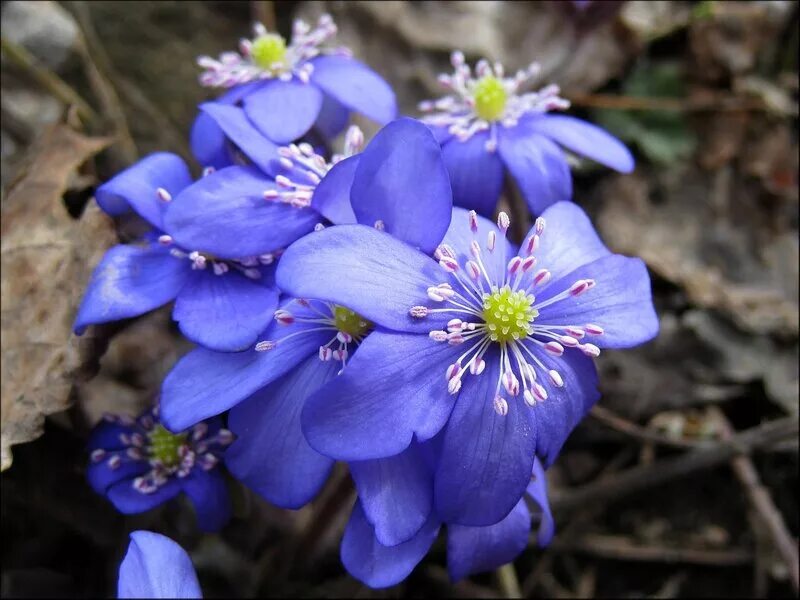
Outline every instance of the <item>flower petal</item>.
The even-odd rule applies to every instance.
[[[481,526],[491,525],[503,519],[514,507],[520,499],[530,478],[534,453],[537,444],[536,431],[530,420],[529,410],[520,397],[510,403],[508,414],[502,417],[494,409],[495,385],[498,379],[499,359],[496,351],[491,350],[485,357],[487,364],[484,374],[477,376],[466,375],[459,396],[445,431],[442,452],[435,477],[435,506],[443,521],[462,525]]]
[[[275,187],[274,183],[253,167],[232,166],[212,173],[187,188],[173,201],[165,216],[165,229],[181,247],[211,253],[221,258],[235,259],[256,256],[282,248],[311,231],[321,218],[315,211],[305,208],[295,208],[281,202],[266,200],[263,195],[264,191]]]
[[[351,194],[352,207],[359,223],[373,227],[380,220],[388,233],[427,253],[432,253],[440,243],[449,224],[452,206],[452,196],[448,174],[442,158],[440,147],[427,127],[414,119],[403,118],[389,124],[381,130],[363,151],[354,177]]]
[[[493,570],[512,561],[527,547],[531,526],[531,516],[524,499],[521,499],[508,515],[496,524],[484,527],[472,527],[453,525],[448,526],[447,556],[448,570],[452,581],[458,581],[472,574]]]
[[[394,456],[407,448],[415,434],[420,441],[430,439],[445,425],[456,397],[447,394],[445,374],[446,368],[459,354],[459,348],[433,342],[425,335],[401,334],[376,330],[365,339],[341,375],[330,382],[307,400],[302,417],[303,431],[310,445],[320,452],[333,458],[351,461]]]
[[[311,60],[314,67],[311,77],[312,82],[319,86],[322,90],[348,108],[358,112],[381,124],[387,123],[397,116],[397,106],[395,96],[389,84],[376,73],[361,62],[348,57],[329,55],[324,55]]]
[[[128,481],[137,476],[144,474],[150,470],[149,464],[145,461],[137,460],[132,460],[125,455],[124,451],[109,452],[100,462],[90,462],[87,468],[87,480],[94,491],[99,494],[106,494],[108,488],[124,480]],[[108,459],[114,454],[118,455],[121,460],[120,465],[113,469],[108,464]]]
[[[331,96],[323,95],[323,102],[317,119],[313,126],[322,136],[328,140],[332,140],[343,132],[349,121],[350,114],[350,110]]]
[[[133,480],[122,481],[111,486],[107,491],[107,496],[118,511],[124,514],[136,514],[148,511],[177,496],[181,490],[181,486],[174,477],[170,477],[166,482],[151,493],[143,493],[134,488]]]
[[[544,136],[530,132],[522,127],[500,128],[498,147],[500,156],[514,178],[532,213],[538,216],[552,204],[559,201],[572,199],[572,180],[568,165],[561,149]]]
[[[336,361],[321,361],[316,354],[307,358],[292,370],[233,408],[229,417],[229,426],[238,438],[227,451],[225,459],[228,469],[241,481],[271,503],[283,508],[298,509],[313,499],[326,481],[333,464],[332,460],[319,454],[310,447],[303,436],[300,424],[300,414],[307,397],[336,375],[341,366]]]
[[[341,543],[341,560],[350,575],[372,588],[384,588],[397,584],[406,578],[426,554],[438,535],[439,523],[434,513],[415,536],[402,544],[389,547],[381,545],[375,537],[372,527],[367,520],[360,502],[356,502]]]
[[[549,500],[547,494],[547,481],[545,472],[540,461],[536,458],[533,469],[532,479],[528,486],[526,491],[529,496],[535,501],[539,508],[537,542],[540,547],[546,547],[551,542],[555,532],[555,522],[549,504]]]
[[[635,163],[633,157],[627,147],[619,140],[603,129],[583,120],[565,115],[553,115],[547,114],[530,119],[524,126],[547,137],[577,154],[582,155],[623,173],[629,173],[634,170]]]
[[[415,249],[385,233],[363,225],[342,225],[325,229],[302,238],[288,248],[282,256],[277,269],[276,280],[279,288],[292,296],[330,301],[345,306],[373,322],[396,331],[409,331],[426,332],[436,328],[437,322],[433,317],[413,319],[408,312],[412,306],[429,304],[426,289],[448,279],[436,262]]]
[[[190,273],[189,262],[172,256],[167,249],[159,246],[144,247],[128,245],[118,245],[109,249],[93,272],[77,315],[73,328],[76,334],[81,335],[88,325],[103,323],[141,315],[169,302],[175,298],[185,283]]]
[[[320,112],[323,96],[319,89],[313,85],[304,83],[297,80],[285,81],[275,79],[254,92],[247,95],[243,100],[244,110],[248,117],[261,133],[277,144],[286,144],[302,136],[311,128]]]
[[[181,157],[171,153],[161,152],[149,155],[120,173],[96,189],[95,196],[98,204],[104,211],[113,216],[120,215],[132,209],[156,228],[163,229],[163,212],[169,203],[160,199],[157,190],[162,187],[173,197],[193,182],[187,165]]]
[[[148,531],[138,530],[130,534],[131,541],[119,569],[117,598],[203,598],[195,570],[187,553],[176,543],[166,536]]]
[[[278,301],[278,291],[272,287],[267,287],[236,272],[229,272],[222,275],[215,275],[210,268],[195,271],[177,298],[172,317],[179,323],[181,331],[189,340],[213,350],[230,352],[244,350],[254,345],[260,335],[272,320]]]
[[[420,452],[418,444],[412,443],[406,450],[395,456],[382,459],[352,462],[348,465],[357,489],[361,505],[379,543],[386,546],[393,546],[411,539],[426,522],[432,511],[433,481],[433,474]]]
[[[481,215],[491,218],[500,196],[503,187],[504,173],[503,163],[495,152],[488,152],[485,146],[489,136],[489,132],[479,132],[463,142],[454,137],[442,146],[443,158],[450,176],[453,195],[453,203],[458,206],[477,211]]]
[[[659,325],[652,301],[650,278],[645,264],[641,259],[615,255],[610,255],[596,260],[573,271],[549,285],[537,296],[536,303],[541,303],[567,289],[575,282],[581,279],[594,279],[597,285],[579,296],[565,299],[542,309],[535,323],[543,325],[583,325],[589,323],[598,325],[604,329],[604,334],[597,336],[589,336],[582,341],[592,343],[602,348],[628,348],[648,341],[658,334]]]
[[[198,527],[203,531],[211,532],[218,531],[230,520],[232,508],[227,483],[219,468],[210,471],[206,471],[196,465],[187,477],[179,480],[183,491],[190,497],[195,510]]]
[[[120,436],[129,436],[135,431],[134,427],[117,422],[113,422],[103,419],[94,427],[87,443],[87,451],[91,451],[96,449],[113,450],[122,450],[126,448],[127,444],[123,442]]]
[[[361,156],[356,155],[344,159],[337,163],[325,176],[314,191],[312,199],[312,208],[334,224],[356,224],[356,218],[351,205],[350,194],[354,176]]]
[[[193,154],[202,167],[211,167],[218,169],[233,165],[230,153],[227,147],[227,139],[224,131],[210,115],[200,111],[193,123],[190,132],[190,145]]]

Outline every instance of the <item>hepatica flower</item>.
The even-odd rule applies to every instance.
[[[218,466],[224,450],[234,440],[231,432],[223,427],[219,418],[199,423],[177,435],[164,428],[159,419],[159,410],[156,406],[134,419],[126,416],[107,415],[92,433],[89,442],[90,461],[87,472],[89,483],[97,493],[105,495],[119,511],[125,514],[134,514],[148,511],[184,492],[189,496],[195,508],[199,527],[212,532],[222,527],[230,517],[230,503],[225,480]]]
[[[631,154],[621,142],[600,128],[574,117],[549,114],[553,111],[568,108],[570,102],[560,97],[558,85],[549,85],[535,92],[523,92],[529,81],[538,75],[540,67],[536,63],[510,77],[505,76],[503,65],[482,60],[477,63],[474,74],[461,52],[454,52],[451,57],[454,73],[440,75],[439,80],[451,93],[437,100],[422,102],[419,107],[426,114],[422,120],[430,125],[442,144],[444,158],[451,176],[454,204],[491,216],[501,193],[506,172],[511,174],[533,213],[539,215],[554,202],[572,199],[572,179],[562,147],[624,173],[633,171],[634,163]]]
[[[226,464],[234,475],[274,504],[297,509],[314,497],[326,478],[334,461],[310,449],[300,429],[300,415],[306,397],[334,378],[357,353],[356,349],[374,334],[373,322],[344,303],[317,300],[313,294],[288,297],[275,313],[275,318],[249,351],[225,354],[198,348],[184,357],[166,377],[161,393],[164,424],[176,431],[232,408],[228,423],[238,438],[226,455]],[[339,161],[310,192],[310,206],[298,208],[328,219],[333,225],[309,234],[312,238],[327,230],[339,229],[338,223],[359,223],[382,238],[392,239],[414,251],[432,253],[440,242],[448,226],[452,207],[449,183],[438,144],[425,125],[410,119],[399,119],[383,128],[361,154]],[[253,236],[253,219],[231,217],[231,208],[223,199],[219,217],[209,220],[206,229],[225,230],[232,243]],[[285,197],[292,204],[298,193],[287,184]],[[407,540],[418,527],[405,534]],[[271,202],[283,202],[278,195]],[[285,157],[294,163],[297,157]],[[232,177],[229,185],[238,185]]]
[[[330,228],[302,238],[285,251],[275,277],[281,290],[298,297],[311,297],[346,306],[376,325],[341,375],[307,399],[301,418],[308,444],[321,453],[347,462],[394,456],[406,449],[414,438],[422,442],[445,430],[441,456],[434,478],[434,505],[442,521],[471,526],[493,525],[507,515],[522,496],[536,455],[548,466],[554,459],[568,434],[598,398],[596,374],[592,359],[604,348],[630,347],[653,338],[658,330],[646,267],[641,260],[612,254],[599,239],[582,209],[565,201],[546,210],[518,250],[504,238],[510,222],[502,212],[497,226],[473,213],[455,208],[452,222],[434,258],[370,227],[347,225]]]
[[[201,85],[229,90],[215,103],[241,106],[249,122],[261,133],[274,143],[285,144],[303,136],[315,125],[326,137],[333,137],[345,128],[351,111],[356,111],[383,125],[394,118],[397,112],[395,96],[389,85],[366,65],[352,58],[346,48],[329,49],[323,46],[336,35],[336,26],[329,15],[323,15],[314,29],[301,20],[294,21],[291,42],[257,24],[254,38],[241,40],[238,52],[226,52],[216,59],[206,56],[198,58],[198,64],[205,70],[200,77]],[[224,151],[225,133],[208,115],[201,115],[194,124],[191,137],[193,150],[202,164],[215,166],[229,164]]]
[[[183,548],[166,536],[149,531],[139,530],[131,533],[129,546],[120,566],[118,577],[117,598],[203,598],[195,570],[189,557]]]

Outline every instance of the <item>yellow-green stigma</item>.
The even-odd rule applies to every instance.
[[[157,424],[149,434],[150,442],[150,449],[152,457],[168,467],[176,466],[180,461],[179,448],[186,442],[186,434],[173,434],[161,425]]]
[[[260,67],[266,70],[276,70],[274,66],[283,64],[286,56],[286,44],[284,39],[279,35],[269,33],[258,37],[252,42],[251,53],[254,62]]]
[[[348,334],[357,340],[362,337],[372,329],[373,324],[350,309],[338,305],[334,307],[333,314],[336,327],[338,330]]]
[[[507,285],[483,296],[483,311],[482,315],[487,327],[487,332],[492,341],[503,343],[525,337],[531,333],[532,329],[531,324],[538,315],[538,310],[531,307],[534,297],[522,291],[512,291]]]
[[[501,81],[494,76],[488,75],[479,80],[474,89],[473,96],[475,104],[475,113],[482,119],[491,122],[499,120],[504,115],[507,98],[507,93]]]

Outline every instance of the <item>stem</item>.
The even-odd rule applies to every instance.
[[[523,598],[516,572],[512,561],[502,566],[495,571],[500,589],[504,598]]]

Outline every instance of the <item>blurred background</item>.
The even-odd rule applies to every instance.
[[[107,247],[126,236],[89,201],[97,184],[155,149],[176,152],[189,159],[188,132],[198,102],[214,95],[197,84],[196,56],[233,49],[255,19],[287,36],[294,17],[312,20],[329,11],[339,26],[339,40],[392,84],[405,114],[416,115],[416,102],[440,95],[435,74],[449,70],[449,51],[460,47],[471,61],[486,56],[514,70],[536,60],[543,64],[542,81],[560,83],[572,112],[605,127],[631,145],[638,162],[634,174],[622,176],[583,161],[574,164],[575,200],[589,212],[612,251],[642,257],[650,267],[662,334],[637,350],[605,352],[599,360],[603,400],[574,433],[548,476],[558,529],[554,544],[544,551],[531,546],[514,564],[522,597],[797,597],[798,473],[798,2],[792,2],[61,2],[2,1],[2,524],[2,596],[93,596],[114,594],[118,566],[132,529],[152,529],[170,535],[189,550],[207,596],[497,597],[503,590],[491,573],[452,585],[447,579],[443,538],[402,586],[373,592],[347,576],[338,560],[338,544],[354,495],[347,473],[338,469],[318,500],[298,512],[280,511],[232,482],[237,516],[218,536],[200,536],[188,506],[172,505],[137,517],[123,517],[84,483],[86,434],[105,411],[136,413],[152,400],[165,373],[190,345],[179,337],[168,307],[129,322],[102,327],[80,340],[70,336],[70,325],[89,274]],[[508,197],[503,202],[523,232],[529,223],[518,198]],[[360,122],[370,136],[375,126]]]

